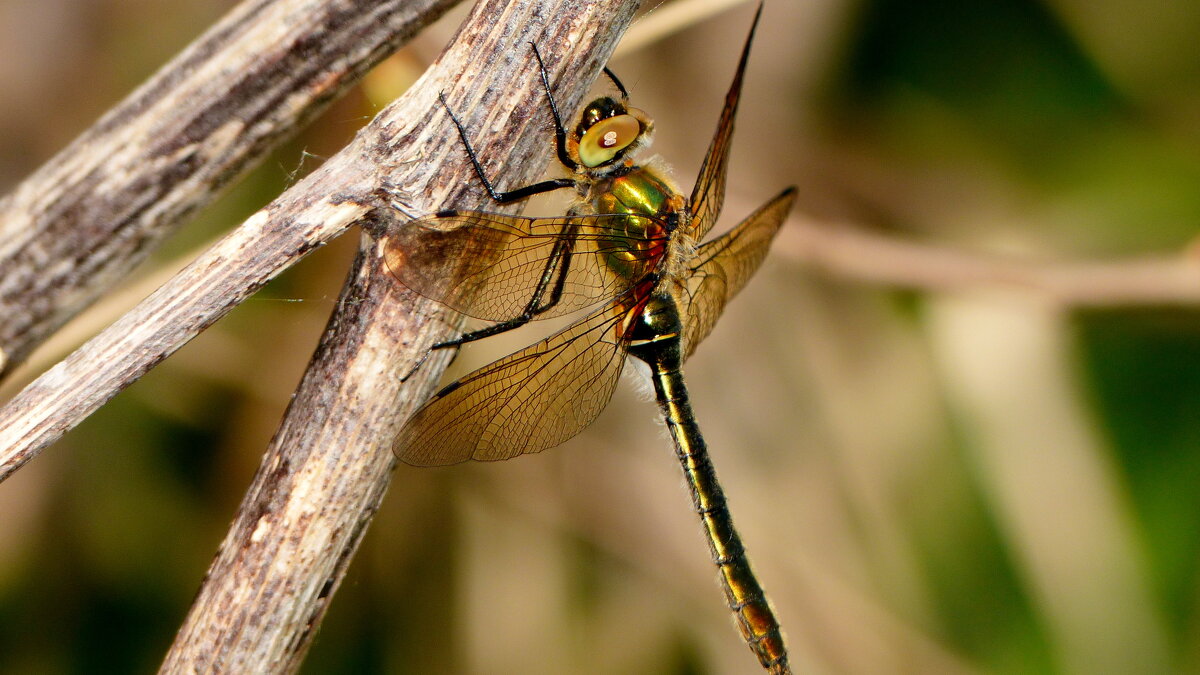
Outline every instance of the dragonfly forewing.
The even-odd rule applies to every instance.
[[[505,321],[524,313],[531,300],[531,290],[547,275],[552,288],[561,278],[561,294],[537,313],[541,319],[562,316],[622,295],[636,281],[652,271],[661,260],[662,243],[646,233],[663,231],[662,224],[652,217],[634,214],[561,216],[537,218],[476,211],[453,211],[430,215],[392,229],[385,240],[384,255],[389,270],[407,287],[458,312],[487,321]]]
[[[734,78],[727,93],[716,132],[707,151],[689,202],[692,214],[691,235],[697,242],[711,230],[723,208],[726,184],[727,167],[734,127],[734,122],[741,93],[744,76],[755,31],[762,9],[760,4],[744,46]]]

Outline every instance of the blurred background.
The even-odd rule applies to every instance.
[[[959,253],[1043,262],[1117,259],[1188,251],[1200,221],[1200,4],[1166,0],[769,0],[751,58],[734,147],[723,230],[789,184],[799,185],[798,207],[767,262],[686,368],[695,406],[752,559],[786,629],[797,673],[1200,673],[1200,314],[1188,306],[1082,310],[1016,287],[969,287],[925,293],[807,264],[801,225],[858,230]],[[402,466],[312,648],[304,671],[312,673],[751,673],[757,666],[734,630],[655,406],[636,383],[626,382],[596,425],[559,449],[505,463],[420,469]],[[197,588],[324,326],[358,242],[352,235],[312,255],[137,383],[0,487],[0,673],[147,672],[157,667]],[[175,0],[169,13],[150,0],[0,1],[0,192],[39,166],[231,7],[228,0]],[[340,148],[362,124],[421,73],[465,16],[462,7],[428,30],[198,217],[104,306],[73,324],[3,388],[4,397],[152,289],[196,252]],[[690,2],[683,26],[619,54],[611,65],[657,125],[655,147],[690,191],[753,13],[749,4]],[[524,333],[507,343],[463,351],[459,373],[537,338]]]

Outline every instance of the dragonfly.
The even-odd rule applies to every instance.
[[[748,35],[713,138],[690,198],[685,198],[664,169],[634,162],[633,154],[648,143],[654,126],[647,114],[629,105],[627,91],[611,70],[605,69],[620,95],[599,97],[584,108],[570,135],[563,124],[542,57],[533,44],[554,125],[557,159],[571,174],[506,192],[496,191],[471,146],[466,129],[441,97],[480,179],[492,200],[502,204],[565,188],[574,188],[579,199],[564,216],[530,217],[480,211],[444,210],[392,228],[384,239],[383,254],[390,272],[407,287],[460,313],[495,323],[432,347],[450,348],[510,330],[526,323],[592,308],[592,313],[547,338],[477,370],[446,386],[412,414],[392,446],[400,461],[417,466],[447,465],[470,460],[494,461],[542,451],[561,444],[590,425],[610,400],[627,355],[646,363],[719,576],[742,637],[769,673],[790,673],[782,632],[770,603],[749,562],[693,412],[680,367],[712,329],[725,306],[756,271],[795,200],[795,187],[787,188],[724,235],[700,244],[722,210],[734,120],[760,7]]]

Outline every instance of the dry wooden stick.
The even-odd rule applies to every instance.
[[[1103,307],[1146,305],[1194,305],[1200,303],[1200,257],[1194,249],[1179,254],[1097,261],[1031,261],[953,249],[949,247],[903,240],[894,236],[869,232],[857,227],[794,217],[776,245],[776,254],[799,260],[831,275],[870,283],[939,292],[951,292],[991,288],[1024,291],[1064,306]]]
[[[554,25],[526,18],[526,26],[495,36],[479,28],[463,33],[446,57],[401,99],[384,111],[345,149],[237,229],[129,313],[29,385],[0,411],[0,481],[118,392],[303,255],[354,224],[395,217],[396,204],[420,213],[447,204],[462,205],[461,195],[478,183],[435,97],[442,88],[467,123],[480,130],[474,145],[489,167],[518,183],[538,173],[546,164],[548,120],[544,98],[531,65],[528,41],[545,45],[547,64],[559,77],[555,91],[565,107],[577,105],[582,85],[594,78],[620,31],[602,36],[594,24],[561,26],[567,20],[620,24],[635,0],[595,1],[569,10],[551,9],[552,0],[518,6],[520,14],[541,10],[542,16],[555,16]],[[504,26],[488,22],[513,15],[491,1],[476,11],[492,13],[481,21],[497,32]],[[437,313],[436,306],[418,302],[410,311],[416,316]],[[485,48],[495,55],[487,62],[478,58]]]
[[[474,206],[482,200],[462,198],[479,185],[444,111],[435,103],[441,90],[473,131],[476,150],[502,184],[527,182],[543,170],[551,154],[548,111],[527,44],[537,42],[554,80],[555,93],[564,109],[575,109],[586,86],[595,78],[637,5],[637,0],[595,0],[562,4],[549,0],[514,3],[492,0],[480,4],[441,59],[411,91],[378,116],[347,148],[233,232],[132,311],[31,384],[0,411],[0,480],[309,250],[356,223],[378,232],[405,211],[423,212],[448,204]],[[163,672],[295,670],[385,488],[392,459],[388,444],[400,421],[439,376],[435,362],[428,363],[401,399],[400,380],[418,353],[447,330],[436,304],[402,291],[380,270],[372,239],[368,239],[358,265],[308,374],[268,452],[245,502],[166,661]]]
[[[189,214],[210,201],[216,192],[316,114],[380,60],[459,0],[245,0],[152,78],[0,202],[0,375],[8,372],[60,326],[122,278]]]
[[[0,411],[0,481],[130,383],[302,255],[356,223],[363,223],[381,205],[389,218],[394,205],[407,203],[411,212],[429,211],[448,204],[463,205],[458,197],[478,184],[443,112],[436,103],[436,93],[444,88],[452,105],[481,133],[475,147],[496,174],[502,166],[514,183],[546,166],[549,118],[527,42],[535,39],[547,46],[548,67],[560,67],[555,84],[564,107],[578,104],[580,84],[588,82],[620,32],[600,39],[591,25],[538,34],[533,27],[545,25],[545,18],[508,37],[509,43],[493,46],[497,56],[489,63],[451,51],[451,61],[431,70],[411,92],[384,111],[349,146],[232,233],[132,311],[24,389]],[[553,9],[550,0],[541,0],[531,6],[556,17],[593,16],[583,8]],[[607,17],[616,10],[587,10]],[[488,4],[495,17],[509,16]],[[637,4],[610,0],[604,6]],[[570,68],[558,63],[571,55]],[[566,53],[567,45],[585,41]]]
[[[401,379],[417,354],[445,332],[430,304],[397,287],[383,271],[372,239],[365,238],[354,276],[343,295],[325,337],[171,651],[161,672],[283,672],[296,670],[383,494],[394,460],[389,444],[406,412],[417,402],[408,391],[401,410],[394,402],[401,396]],[[416,117],[403,114],[409,100],[428,110],[436,91],[442,88],[471,129],[481,130],[473,139],[481,157],[505,161],[488,163],[504,181],[529,182],[545,166],[550,148],[545,100],[535,83],[527,42],[537,42],[552,73],[557,73],[556,94],[568,109],[575,109],[584,85],[597,75],[637,4],[629,0],[576,2],[556,8],[553,1],[508,4],[497,0],[479,4],[441,60],[396,107],[384,112],[349,151],[384,150],[376,159],[411,156],[410,142],[428,154],[427,162],[458,168],[423,183],[416,176],[404,185],[426,185],[439,195],[477,184],[442,110]],[[420,370],[420,390],[427,391],[437,382],[438,368]],[[428,197],[407,196],[428,209]],[[449,81],[449,72],[463,72],[458,81]],[[375,211],[386,218],[386,204]],[[393,173],[379,176],[385,184]]]

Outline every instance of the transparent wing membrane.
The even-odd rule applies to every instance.
[[[454,211],[427,216],[395,228],[387,236],[383,253],[389,269],[406,287],[466,315],[490,321],[504,321],[523,314],[543,278],[549,282],[541,300],[545,307],[539,318],[562,316],[623,294],[634,283],[649,274],[659,262],[667,234],[661,222],[652,217],[632,214],[542,217],[527,217],[485,212]],[[549,304],[551,292],[561,278],[561,297]]]
[[[760,4],[742,52],[734,78],[727,93],[716,131],[707,152],[689,202],[693,217],[691,226],[693,238],[700,240],[712,229],[723,207],[726,183],[727,165],[734,128],[734,121],[741,93],[743,79],[754,34],[762,9]]]
[[[700,341],[710,333],[729,300],[740,291],[758,268],[765,257],[771,243],[791,208],[796,196],[795,188],[788,188],[747,218],[734,229],[700,247],[695,260],[689,264],[690,272],[686,282],[687,293],[680,304],[684,328],[683,342],[684,360],[691,355]]]
[[[633,310],[627,302],[616,302],[541,342],[514,353],[472,373],[443,390],[415,413],[395,442],[394,449],[400,460],[413,465],[447,465],[472,459],[487,461],[508,459],[521,454],[537,453],[566,441],[590,424],[607,404],[616,385],[625,357],[622,333],[623,319]]]

